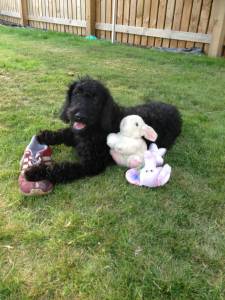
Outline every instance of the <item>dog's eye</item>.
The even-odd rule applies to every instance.
[[[93,94],[92,97],[93,101],[96,102],[98,101],[98,98],[96,94]]]
[[[136,122],[135,124],[137,128],[139,126],[140,125]]]
[[[78,88],[75,93],[78,95],[82,94],[83,92],[83,88]]]

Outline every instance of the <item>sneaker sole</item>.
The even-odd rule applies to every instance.
[[[30,193],[26,193],[20,190],[20,193],[24,195],[25,196],[34,196],[38,195],[36,196],[42,195],[46,195],[52,192],[53,188],[52,189],[46,192],[45,192],[40,189],[31,189]]]

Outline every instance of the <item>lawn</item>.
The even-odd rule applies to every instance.
[[[225,60],[181,54],[164,53],[153,50],[111,44],[104,41],[90,41],[67,34],[0,26],[0,240],[0,299],[75,299],[79,300],[202,299],[225,299],[225,190],[224,186],[225,146]],[[115,166],[109,168],[99,176],[82,179],[66,185],[57,185],[52,193],[47,196],[26,198],[19,193],[17,182],[20,158],[32,135],[41,129],[57,129],[65,125],[57,118],[68,84],[77,77],[88,74],[101,80],[108,86],[116,100],[123,105],[135,105],[151,98],[177,105],[183,115],[183,131],[176,144],[166,155],[166,160],[172,167],[172,178],[165,187],[158,189],[139,188],[126,183],[123,169]],[[63,146],[56,146],[54,150],[54,160],[73,160],[74,152]]]

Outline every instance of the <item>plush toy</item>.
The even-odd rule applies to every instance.
[[[145,152],[144,157],[145,164],[143,168],[139,170],[133,168],[128,170],[125,175],[128,182],[135,185],[151,187],[151,188],[165,185],[168,181],[170,177],[171,173],[171,168],[167,163],[163,166],[162,166],[164,161],[162,156],[166,153],[166,148],[160,148],[159,150],[156,144],[151,144],[149,150]]]
[[[110,153],[114,160],[118,165],[129,167],[129,168],[140,167],[143,165],[144,159],[144,153],[147,149],[147,145],[142,137],[143,137],[150,141],[155,141],[157,138],[157,134],[152,127],[148,126],[139,115],[129,115],[122,119],[120,126],[120,133],[112,133],[108,135],[107,140],[107,145],[111,148]]]

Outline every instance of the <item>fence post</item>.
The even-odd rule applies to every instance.
[[[221,56],[224,42],[225,32],[225,5],[224,0],[213,0],[215,1],[214,18],[213,28],[212,35],[212,41],[211,41],[208,53],[209,56]]]
[[[96,15],[96,1],[94,0],[86,0],[86,11],[87,15],[86,20],[87,21],[86,34],[87,36],[91,35],[95,35],[95,31]]]
[[[112,10],[112,36],[111,38],[113,44],[115,41],[115,32],[116,20],[117,4],[117,0],[113,0],[113,4],[111,5],[113,5]]]
[[[27,26],[28,24],[28,13],[27,0],[19,0],[20,11],[21,23],[22,26]]]

